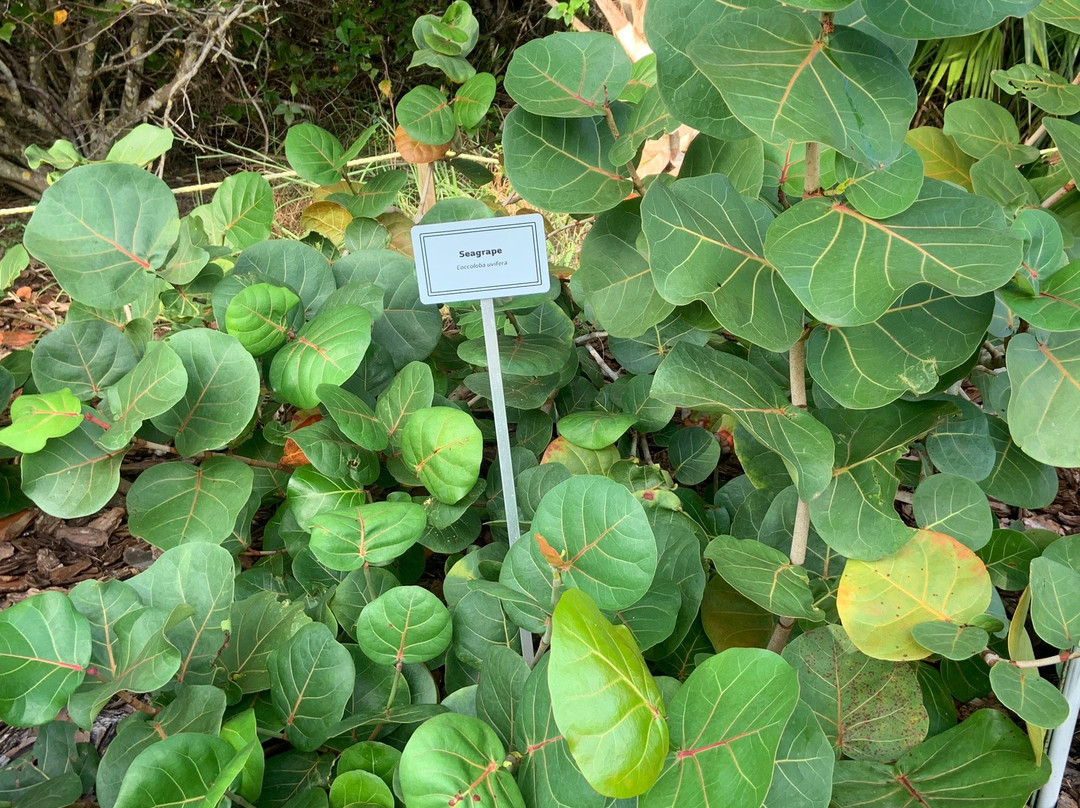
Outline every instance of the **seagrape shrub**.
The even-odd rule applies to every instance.
[[[32,504],[63,519],[96,513],[125,484],[130,531],[162,551],[138,576],[34,595],[0,613],[0,721],[39,728],[35,748],[0,772],[0,801],[59,808],[88,793],[103,808],[170,806],[489,808],[847,807],[865,804],[1018,807],[1051,776],[1044,739],[1067,715],[1065,698],[1040,672],[1069,658],[1080,634],[1080,539],[996,521],[987,499],[1036,510],[1055,499],[1058,466],[1080,466],[1080,264],[1077,254],[1080,91],[1038,65],[1019,65],[995,78],[1045,113],[1050,150],[1022,142],[1015,119],[989,100],[960,100],[945,109],[944,127],[908,129],[917,97],[906,67],[918,39],[975,33],[1014,15],[1080,32],[1080,10],[1061,0],[711,2],[650,0],[644,28],[656,56],[632,65],[610,35],[557,34],[519,48],[503,81],[514,101],[503,134],[506,173],[523,200],[545,211],[595,216],[575,271],[546,296],[496,301],[522,536],[509,536],[487,397],[491,391],[477,305],[420,303],[405,217],[389,211],[407,177],[389,170],[351,181],[342,171],[353,149],[309,126],[287,140],[289,161],[318,188],[308,240],[270,239],[274,205],[266,180],[248,172],[229,177],[208,203],[181,218],[167,186],[137,165],[111,162],[74,167],[48,190],[25,232],[25,246],[73,300],[66,323],[0,365],[10,424],[0,431],[5,512]],[[632,166],[643,141],[682,123],[700,129],[677,175],[640,180]],[[102,757],[76,738],[117,695],[133,706]],[[506,215],[477,199],[440,201],[424,223]],[[720,478],[721,438],[731,443],[744,474]],[[614,381],[595,360],[600,329],[620,372]],[[1005,710],[955,708],[992,693]],[[446,16],[427,21],[449,42],[459,35]],[[420,110],[411,137],[434,139]],[[913,520],[901,519],[896,498],[911,501]]]

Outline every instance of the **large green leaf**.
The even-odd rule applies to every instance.
[[[286,401],[304,409],[316,406],[319,402],[317,388],[322,384],[339,385],[353,375],[363,358],[371,338],[372,328],[371,315],[363,308],[352,306],[340,306],[320,313],[297,333],[295,339],[276,353],[271,363],[269,377],[274,390]]]
[[[556,423],[559,433],[573,444],[587,449],[600,450],[615,443],[635,422],[634,416],[622,413],[580,410],[564,416]]]
[[[960,149],[952,138],[936,127],[922,126],[909,130],[905,137],[905,142],[913,148],[921,156],[925,176],[934,180],[953,182],[970,191],[972,190],[970,170],[975,160]]]
[[[329,185],[340,181],[344,152],[344,148],[336,137],[322,128],[312,123],[301,123],[288,128],[284,144],[286,160],[299,177],[319,185]]]
[[[754,539],[740,540],[732,536],[721,535],[713,539],[705,550],[704,556],[712,561],[718,573],[733,587],[746,597],[774,614],[805,619],[815,622],[825,620],[825,613],[815,606],[806,571],[800,566],[792,564],[785,554]]]
[[[9,412],[12,423],[0,430],[0,444],[28,455],[42,451],[49,439],[63,437],[77,430],[85,421],[81,404],[67,387],[50,393],[20,395],[11,405]]]
[[[688,53],[702,73],[712,82],[736,117],[764,141],[785,146],[788,141],[819,141],[873,168],[888,166],[898,155],[915,107],[915,86],[905,66],[890,48],[867,33],[839,25],[827,39],[821,37],[821,27],[812,16],[784,9],[771,8],[730,14],[705,29],[691,44]]]
[[[834,444],[832,436],[823,425],[803,409],[791,405],[770,376],[741,358],[709,348],[680,343],[669,353],[654,376],[652,396],[666,403],[704,411],[730,413],[760,442],[780,455],[804,499],[809,500],[824,490],[833,479]]]
[[[172,806],[193,804],[201,806],[228,764],[235,756],[234,750],[227,742],[213,735],[190,733],[180,733],[164,739],[143,751],[131,762],[113,808],[168,808]],[[228,774],[230,784],[235,773]]]
[[[1054,273],[1044,280],[1039,280],[1037,289],[1025,290],[1015,283],[1004,287],[999,291],[1002,300],[1011,312],[1038,328],[1053,332],[1072,331],[1080,330],[1080,262],[1075,261],[1055,269]]]
[[[943,133],[951,137],[964,152],[978,159],[993,155],[1004,157],[1011,164],[1023,164],[1031,162],[1038,157],[1038,150],[1035,146],[1022,145],[1017,124],[1012,114],[999,105],[983,98],[967,98],[950,104],[945,108]]]
[[[1016,442],[1025,453],[1036,460],[1055,466],[1070,467],[1080,465],[1080,427],[1075,416],[1080,403],[1080,332],[1052,333],[1040,342],[1033,334],[1019,334],[1010,339],[1006,359],[1012,389],[1009,405],[1009,429]]]
[[[208,329],[191,329],[171,334],[166,343],[179,357],[187,374],[187,387],[182,398],[167,410],[151,419],[154,425],[167,434],[174,436],[177,450],[184,456],[191,456],[205,450],[221,448],[245,429],[259,399],[259,373],[253,358],[234,337]]]
[[[402,754],[399,769],[402,796],[409,808],[444,808],[449,805],[474,806],[478,808],[524,808],[524,803],[512,775],[503,766],[507,751],[493,730],[478,718],[446,712],[425,722],[412,734]]]
[[[229,457],[210,457],[197,466],[182,462],[163,463],[145,470],[132,485],[127,497],[130,532],[163,550],[185,542],[221,542],[228,536],[235,521],[251,492],[254,476],[251,466]]]
[[[1016,65],[1007,70],[995,70],[991,72],[991,77],[995,84],[1010,95],[1020,94],[1028,101],[1039,108],[1054,115],[1073,115],[1080,111],[1080,89],[1060,74],[1037,65],[1028,63]]]
[[[164,636],[167,630],[191,611],[188,606],[179,606],[170,612],[151,608],[139,608],[126,613],[114,622],[102,614],[104,624],[108,633],[104,653],[97,653],[91,658],[98,675],[84,681],[81,687],[69,698],[68,711],[73,721],[81,727],[89,730],[101,709],[121,690],[132,692],[151,692],[163,687],[175,676],[181,664],[180,652]]]
[[[360,446],[375,451],[385,449],[388,443],[387,431],[375,414],[362,399],[342,389],[332,385],[321,385],[315,390],[322,404],[343,434]]]
[[[126,449],[110,451],[101,448],[94,440],[103,430],[84,422],[77,429],[61,437],[51,438],[42,450],[23,456],[21,461],[22,491],[41,509],[57,517],[66,519],[93,514],[102,508],[115,493],[119,485],[120,469]]]
[[[643,231],[648,241],[652,276],[659,294],[669,302],[680,306],[697,299],[705,302],[714,318],[728,331],[773,351],[786,351],[802,332],[802,311],[798,300],[764,258],[764,233],[771,216],[761,214],[760,206],[741,197],[722,174],[714,174],[671,182],[655,182],[646,194],[641,209]]]
[[[228,682],[242,693],[258,692],[270,688],[268,657],[274,649],[284,646],[292,635],[311,620],[302,612],[303,602],[288,604],[280,602],[277,595],[271,592],[260,592],[233,603],[229,613],[230,633],[228,645],[221,650],[217,663]]]
[[[871,804],[894,806],[918,805],[939,808],[958,808],[975,804],[983,808],[1017,808],[1024,805],[1033,790],[1047,781],[1050,765],[1035,763],[1030,742],[1020,729],[1001,711],[983,708],[957,726],[930,738],[892,764],[840,760],[834,771],[832,804],[838,808],[854,808]]]
[[[919,623],[940,620],[964,625],[985,611],[990,601],[992,587],[985,565],[971,550],[945,534],[920,529],[909,542],[893,554],[872,562],[849,560],[844,569],[837,595],[837,608],[845,630],[857,648],[868,656],[888,660],[924,659],[930,653],[913,639],[910,629]]]
[[[835,159],[836,177],[848,201],[859,212],[876,219],[886,218],[903,212],[917,199],[924,180],[924,172],[922,160],[917,152],[905,142],[901,147],[900,155],[893,163],[884,169],[870,168],[842,155]]]
[[[66,323],[43,337],[34,349],[32,363],[34,380],[39,392],[45,393],[68,389],[78,398],[85,401],[101,396],[103,389],[113,384],[136,365],[135,349],[122,331],[100,320],[86,320]]]
[[[454,408],[446,407],[429,407],[418,410],[406,423],[401,439],[403,460],[429,490],[436,499],[447,504],[453,504],[467,495],[478,480],[483,450],[483,436],[470,414]]]
[[[289,479],[287,493],[287,498],[290,510],[301,530],[306,531],[310,530],[312,520],[319,514],[359,506],[367,503],[365,492],[352,480],[332,478],[320,473],[309,466],[303,466],[295,471]]]
[[[626,626],[612,626],[582,590],[566,589],[554,611],[548,679],[554,718],[581,773],[594,789],[609,797],[633,797],[646,791],[658,778],[670,743],[662,696]]]
[[[568,584],[581,588],[601,609],[614,610],[628,607],[640,599],[650,588],[657,566],[657,547],[647,518],[639,500],[620,484],[603,477],[585,475],[571,478],[557,485],[544,495],[531,522],[532,536],[527,539],[533,559],[541,569],[546,565],[554,567]]]
[[[47,265],[63,289],[75,300],[90,306],[108,308],[130,303],[154,286],[153,271],[163,266],[179,231],[179,217],[176,202],[168,186],[154,175],[137,167],[123,164],[98,164],[74,168],[47,190],[26,227],[23,241],[30,254]]]
[[[727,650],[704,661],[693,671],[671,702],[670,717],[672,749],[659,780],[641,799],[642,808],[665,808],[676,805],[687,808],[705,808],[713,804],[758,805],[765,799],[773,774],[776,753],[783,731],[799,699],[799,683],[795,670],[775,653],[761,649],[740,648]]]
[[[277,348],[285,341],[289,330],[289,313],[301,300],[292,290],[266,283],[256,283],[241,290],[230,302],[226,311],[225,322],[226,331],[237,338],[252,355],[257,356]]]
[[[1037,669],[1017,667],[1003,660],[991,667],[990,678],[994,693],[1005,707],[1013,711],[1028,724],[1048,729],[1056,728],[1064,723],[1069,714],[1069,704],[1060,690],[1052,683],[1040,675]]]
[[[537,334],[523,334],[515,336],[500,334],[497,338],[499,364],[505,374],[525,376],[544,376],[558,373],[564,366],[571,349],[569,344],[549,335]],[[458,355],[462,360],[479,367],[487,367],[486,338],[467,340],[458,345]]]
[[[548,808],[601,808],[607,804],[607,799],[591,788],[578,769],[569,753],[568,745],[555,722],[551,705],[552,701],[548,683],[548,668],[550,657],[546,655],[539,659],[525,682],[515,716],[515,736],[516,748],[525,753],[517,774],[517,782],[528,806],[544,806]]]
[[[228,618],[234,595],[234,560],[230,553],[220,546],[204,543],[182,544],[165,551],[150,568],[129,581],[145,605],[170,613],[178,606],[188,606],[192,610],[189,616],[167,631],[167,637],[181,652],[181,665],[177,675],[178,681],[190,684],[210,684],[214,677],[213,663],[225,642]]]
[[[328,261],[319,251],[307,244],[289,239],[274,239],[256,243],[241,252],[231,274],[215,288],[213,300],[215,318],[224,326],[228,303],[241,288],[232,288],[229,294],[224,294],[231,279],[238,276],[251,277],[254,282],[265,282],[294,291],[300,298],[307,315],[316,313],[335,288],[334,276]]]
[[[974,0],[970,2],[945,2],[941,0],[865,0],[864,5],[867,15],[874,24],[887,33],[910,39],[929,39],[961,36],[980,32],[993,27],[1009,16],[1022,17],[1038,5],[1041,0]]]
[[[227,177],[215,193],[211,203],[196,209],[191,215],[199,217],[212,244],[226,246],[236,250],[242,250],[269,238],[275,211],[273,193],[268,181],[256,172],[240,172]]]
[[[982,342],[994,310],[994,295],[958,298],[929,286],[917,285],[907,291],[876,321],[862,326],[815,328],[807,342],[806,355],[808,372],[818,384],[843,406],[864,409],[882,406],[909,392],[924,394],[934,390],[943,374],[963,363]]]
[[[606,156],[615,140],[604,118],[549,118],[536,115],[516,106],[505,119],[503,137],[506,173],[517,192],[531,204],[551,212],[594,213],[613,208],[631,192],[632,184]],[[628,108],[615,102],[613,112],[619,131],[628,119]]]
[[[894,760],[926,738],[929,719],[913,668],[870,658],[856,649],[840,626],[829,625],[797,637],[783,650],[783,657],[799,672],[800,700],[809,706],[834,747],[847,758],[858,760]]]
[[[915,519],[919,527],[948,534],[976,552],[988,542],[997,523],[985,495],[974,481],[955,474],[935,474],[924,479],[918,486],[913,497],[912,505]]]
[[[394,665],[425,662],[441,654],[449,645],[451,637],[451,616],[445,605],[431,592],[419,586],[399,586],[388,591],[366,605],[360,615],[356,628],[357,640],[365,655],[376,663]]]
[[[978,481],[979,486],[990,496],[1010,505],[1031,509],[1044,508],[1055,499],[1059,486],[1057,474],[1054,467],[1034,459],[1021,449],[1010,432],[1010,426],[1000,418],[989,416],[988,421],[989,436],[996,454],[993,469],[988,476]]]
[[[270,678],[270,696],[275,710],[285,726],[288,739],[301,751],[313,751],[325,742],[344,713],[345,706],[352,694],[355,671],[352,657],[324,624],[312,622],[297,630],[283,646],[270,652],[267,662]]]
[[[90,624],[60,592],[44,592],[19,602],[0,612],[0,675],[5,683],[3,694],[0,698],[0,717],[5,723],[15,726],[34,726],[50,722],[82,681],[92,653]]]
[[[1033,559],[1030,565],[1031,611],[1032,624],[1039,637],[1057,648],[1070,649],[1080,644],[1080,571],[1047,557]]]
[[[471,130],[479,128],[489,111],[496,92],[496,79],[492,74],[484,72],[474,75],[460,86],[455,94],[452,107],[456,124],[464,129]]]
[[[748,132],[731,113],[719,92],[693,62],[687,52],[692,41],[705,27],[725,17],[731,10],[731,5],[707,0],[654,0],[646,8],[644,31],[649,44],[657,55],[656,84],[665,105],[678,120],[712,137],[725,140],[747,137]]]
[[[332,569],[346,571],[357,569],[367,564],[384,565],[395,559],[411,547],[423,534],[427,520],[423,506],[410,502],[374,502],[351,509],[334,511],[319,514],[310,521],[310,548],[320,563]]]
[[[1054,25],[1075,33],[1080,33],[1080,0],[1053,0],[1053,2],[1043,2],[1037,5],[1031,13],[1034,19]]]
[[[439,145],[449,142],[453,137],[456,127],[453,113],[445,94],[436,88],[429,85],[419,85],[401,97],[396,107],[397,118],[401,126],[411,138],[424,144]]]
[[[865,216],[844,204],[821,198],[806,199],[781,215],[769,230],[765,246],[766,256],[814,317],[835,325],[862,325],[878,319],[901,293],[914,285],[926,282],[958,297],[979,295],[1003,285],[1020,267],[1023,243],[1009,230],[1001,208],[991,201],[968,194],[957,187],[927,179],[918,200],[902,214],[880,221]]]
[[[165,342],[153,341],[147,345],[143,356],[131,371],[105,392],[103,414],[112,421],[110,429],[96,439],[102,447],[114,450],[124,448],[145,421],[166,411],[179,401],[187,389],[187,373],[179,357]]]
[[[574,117],[592,117],[604,114],[604,107],[608,100],[617,98],[631,77],[631,64],[626,52],[613,36],[601,32],[573,33],[566,32],[532,40],[515,49],[504,79],[505,89],[526,111],[538,115],[567,118]]]

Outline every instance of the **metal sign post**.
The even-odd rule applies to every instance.
[[[480,299],[481,311],[499,461],[509,541],[512,545],[520,537],[520,529],[495,316],[494,298],[548,292],[550,285],[543,218],[539,214],[417,226],[411,230],[421,301],[429,304]],[[526,662],[532,666],[534,655],[531,633],[520,629],[522,652]]]

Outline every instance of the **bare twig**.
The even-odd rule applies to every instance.
[[[1041,204],[1042,209],[1047,209],[1051,207],[1063,198],[1067,194],[1076,187],[1075,180],[1069,180],[1064,186],[1056,191],[1044,200]]]
[[[611,381],[615,381],[620,378],[620,374],[609,366],[595,348],[590,344],[586,344],[586,349],[597,364],[604,375]]]

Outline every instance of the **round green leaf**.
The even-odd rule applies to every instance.
[[[810,707],[833,747],[848,758],[859,760],[893,760],[925,739],[929,720],[914,670],[909,667],[870,658],[856,649],[840,626],[829,625],[800,636],[790,642],[782,656],[797,670],[800,687],[800,699]]]
[[[101,396],[103,390],[113,384],[134,367],[137,361],[134,348],[121,330],[100,320],[67,322],[41,339],[33,351],[32,364],[34,380],[40,392],[47,393],[67,388],[80,400],[87,400]]]
[[[271,652],[267,661],[270,677],[270,695],[275,710],[283,721],[288,738],[300,751],[311,751],[323,744],[332,733],[335,725],[341,718],[353,691],[355,672],[353,661],[347,649],[336,641],[328,628],[322,623],[313,622],[302,627],[281,647]]]
[[[965,624],[985,611],[990,602],[991,582],[983,562],[970,550],[947,535],[921,529],[897,552],[873,562],[849,560],[842,575],[837,594],[837,609],[848,636],[859,650],[875,659],[896,660],[922,659],[930,654],[911,635],[912,627],[935,619]]]
[[[212,244],[225,245],[234,250],[243,250],[269,238],[276,209],[272,190],[268,181],[256,172],[241,172],[227,177],[215,193],[210,204],[196,209],[191,215],[200,217]]]
[[[479,669],[494,648],[506,648],[520,655],[520,634],[516,627],[508,618],[501,596],[488,591],[469,591],[454,604],[453,619],[453,654],[468,666]]]
[[[452,140],[455,130],[454,116],[445,95],[437,89],[428,85],[421,85],[411,90],[400,99],[396,108],[398,122],[410,137],[424,144],[440,145]]]
[[[346,208],[354,218],[373,218],[385,212],[396,200],[408,177],[404,171],[392,170],[378,173],[357,186],[351,193],[335,193],[328,196],[328,201],[334,202]]]
[[[840,154],[835,161],[836,177],[846,197],[853,207],[861,213],[875,219],[882,219],[901,213],[913,204],[918,197],[924,178],[923,162],[918,153],[906,143],[901,146],[899,157],[885,169],[868,168]]]
[[[976,626],[963,626],[947,621],[933,621],[913,626],[912,631],[912,638],[926,649],[947,659],[960,660],[968,659],[986,648],[989,637],[986,631]]]
[[[644,245],[638,245],[641,233],[640,202],[631,200],[599,215],[587,234],[581,247],[579,268],[572,277],[574,283],[580,283],[586,305],[591,309],[596,322],[615,337],[634,337],[665,319],[675,307],[658,295]]]
[[[1005,707],[1013,711],[1028,724],[1048,729],[1057,728],[1065,722],[1069,714],[1069,704],[1060,690],[1048,680],[1041,677],[1037,668],[1020,668],[1001,660],[990,668],[990,680],[995,694]]]
[[[144,470],[132,485],[127,497],[130,533],[164,550],[185,542],[207,542],[220,543],[229,535],[242,507],[247,503],[252,487],[254,475],[251,467],[237,460],[226,457],[211,457],[197,466],[182,462],[163,463]]]
[[[357,569],[367,564],[385,565],[407,551],[420,537],[426,528],[426,515],[422,506],[409,502],[375,502],[350,509],[317,514],[309,523],[311,535],[310,548],[320,563],[332,569],[346,571]]]
[[[753,539],[741,540],[731,536],[718,536],[709,543],[703,555],[713,562],[717,571],[733,587],[746,597],[774,614],[805,619],[816,622],[824,620],[825,614],[814,605],[815,598],[811,590],[806,571],[800,566],[792,564],[784,553]]]
[[[905,137],[905,142],[917,151],[923,162],[925,176],[934,180],[953,182],[970,191],[972,186],[969,170],[975,161],[958,147],[955,141],[936,127],[922,126],[909,131]]]
[[[679,306],[702,299],[715,319],[734,334],[775,351],[786,351],[802,332],[801,305],[764,257],[765,229],[772,215],[739,195],[725,176],[714,174],[676,181],[670,184],[658,182],[649,187],[641,206],[642,228],[649,245],[649,262],[657,291],[666,300]]]
[[[102,431],[83,422],[76,429],[60,437],[51,438],[42,450],[23,456],[21,462],[22,490],[36,505],[49,514],[65,519],[93,514],[102,508],[115,493],[119,485],[120,469],[126,450],[103,450],[93,438]]]
[[[719,462],[721,451],[719,442],[712,433],[701,427],[690,427],[677,430],[672,436],[668,446],[668,456],[674,478],[684,485],[697,485],[710,477]]]
[[[656,84],[665,105],[679,121],[715,138],[729,140],[745,138],[749,133],[731,113],[720,93],[693,62],[687,52],[691,43],[703,30],[732,12],[734,7],[709,0],[655,0],[646,7],[644,26],[646,38],[656,54]]]
[[[773,777],[776,752],[785,727],[799,699],[799,681],[793,668],[776,654],[762,649],[736,648],[710,657],[689,676],[670,704],[671,748],[658,782],[641,798],[642,808],[661,808],[675,805],[700,808],[715,804],[749,805],[763,802]]]
[[[129,163],[133,165],[143,166],[166,153],[173,146],[174,136],[171,130],[150,124],[144,123],[136,126],[127,134],[112,145],[106,157],[106,161],[111,162]]]
[[[1080,644],[1080,571],[1047,557],[1033,559],[1030,564],[1030,580],[1032,601],[1031,610],[1032,623],[1038,636],[1057,648],[1068,649]]]
[[[996,154],[1006,158],[1011,164],[1026,164],[1038,158],[1038,149],[1033,146],[1021,145],[1018,127],[1012,115],[1001,106],[983,98],[967,98],[952,103],[945,107],[943,133],[951,137],[962,150],[977,159]]]
[[[623,486],[606,478],[587,475],[572,478],[552,488],[541,500],[531,524],[530,552],[538,563],[556,566],[565,582],[584,590],[602,609],[615,610],[630,606],[644,596],[652,583],[657,563],[657,548],[649,522],[639,501]]]
[[[308,315],[316,313],[324,302],[335,289],[335,279],[328,260],[317,250],[308,244],[288,239],[275,239],[257,243],[243,250],[237,258],[233,271],[215,288],[213,301],[215,317],[220,325],[224,323],[231,296],[221,294],[223,290],[233,276],[250,276],[277,286],[287,288],[298,294]],[[239,292],[237,287],[231,294]]]
[[[478,128],[486,116],[494,99],[496,90],[496,79],[489,73],[478,73],[463,83],[456,92],[453,102],[453,113],[456,124],[463,129],[470,130]],[[518,51],[514,51],[516,59]]]
[[[544,376],[558,373],[563,366],[570,349],[570,345],[552,336],[539,334],[523,334],[519,336],[499,335],[497,340],[501,368],[505,374],[528,376]],[[467,340],[459,344],[457,350],[458,356],[464,361],[476,366],[487,367],[486,340],[481,338]]]
[[[920,527],[950,535],[972,550],[978,550],[988,542],[997,523],[985,495],[975,482],[960,476],[947,474],[935,474],[923,480],[915,491],[912,504],[916,521]]]
[[[316,392],[322,404],[342,432],[361,447],[375,451],[380,451],[386,448],[388,441],[387,431],[371,409],[358,397],[336,386],[324,384],[316,387]]]
[[[298,332],[295,339],[275,354],[271,364],[269,378],[274,390],[286,401],[304,409],[316,406],[319,402],[317,390],[321,384],[339,385],[353,375],[363,358],[371,338],[371,315],[364,309],[352,306],[341,306],[321,312]]]
[[[535,39],[515,49],[504,79],[505,89],[523,109],[536,115],[565,118],[578,117],[593,117],[603,115],[605,102],[618,97],[631,77],[631,62],[624,49],[611,34],[596,32],[566,32]]]
[[[90,662],[92,649],[90,624],[75,608],[67,597],[57,592],[44,592],[16,603],[0,612],[0,675],[5,683],[4,692],[0,699],[0,717],[5,723],[15,726],[36,726],[52,721],[84,678],[84,667]]]
[[[289,479],[287,491],[287,501],[291,512],[301,530],[308,531],[312,520],[317,514],[359,506],[368,503],[365,493],[354,481],[337,479],[325,476],[309,466],[302,466],[295,471]]]
[[[1022,17],[1038,5],[1040,0],[977,0],[969,3],[947,2],[940,0],[875,0],[865,4],[867,15],[874,24],[887,33],[910,39],[922,39],[956,37],[980,32],[993,27],[1009,16]]]
[[[816,383],[844,406],[860,409],[882,406],[908,392],[926,394],[937,386],[942,375],[966,361],[982,342],[994,311],[994,296],[990,293],[973,297],[954,297],[928,285],[916,285],[905,292],[875,322],[860,326],[816,328],[812,331],[806,347],[807,368]]]
[[[626,626],[612,626],[602,615],[591,598],[579,589],[569,589],[562,594],[553,616],[548,680],[554,718],[581,773],[593,788],[603,795],[620,798],[637,796],[650,787],[660,773],[670,743],[662,696]]]
[[[800,700],[782,735],[776,754],[776,771],[763,808],[823,808],[828,805],[832,788],[832,775],[835,759],[833,748],[810,708]]]
[[[412,735],[402,753],[399,769],[402,796],[409,808],[445,808],[449,805],[472,806],[479,808],[524,808],[524,803],[512,775],[503,766],[506,750],[492,729],[479,719],[453,713],[444,713],[424,722]]]
[[[942,473],[955,474],[976,481],[985,479],[993,469],[995,458],[994,446],[990,439],[987,417],[979,406],[958,398],[954,401],[961,411],[957,414],[949,416],[926,436],[925,443],[932,462]]]
[[[1080,465],[1080,424],[1075,416],[1080,403],[1080,333],[1070,332],[1049,334],[1042,343],[1030,334],[1019,334],[1010,339],[1006,360],[1012,391],[1009,406],[1009,429],[1013,438],[1025,453],[1036,460],[1050,465],[1068,467]]]
[[[235,754],[228,742],[213,735],[190,732],[182,732],[164,739],[141,752],[131,763],[124,778],[113,808],[166,808],[177,805],[202,804]],[[236,773],[232,772],[229,776],[230,783]]]
[[[1080,262],[1072,262],[1059,269],[1055,266],[1053,274],[1039,283],[1037,292],[1032,293],[1021,289],[1013,283],[1000,289],[1001,298],[1011,311],[1034,326],[1049,331],[1056,332],[1080,330]],[[1037,269],[1037,265],[1025,259],[1025,264]]]
[[[1057,494],[1059,485],[1056,471],[1054,467],[1035,459],[1021,449],[1010,432],[1010,427],[1001,418],[990,416],[988,420],[989,436],[995,450],[995,461],[990,475],[978,481],[979,486],[987,495],[1013,506],[1034,509],[1044,508],[1052,502]],[[1016,427],[1026,436],[1032,432],[1033,425],[1029,422]],[[1021,352],[1026,347],[1021,340]],[[1023,419],[1022,411],[1017,412]]]
[[[30,254],[47,265],[63,289],[75,300],[90,306],[109,308],[132,302],[155,284],[153,271],[164,265],[169,251],[179,232],[179,216],[175,199],[167,185],[153,174],[131,165],[105,163],[74,168],[46,191],[26,227],[23,242]]]
[[[401,439],[403,460],[435,498],[447,504],[453,504],[467,495],[478,480],[483,451],[483,436],[470,414],[457,409],[446,407],[428,407],[415,412],[405,425]]]
[[[635,420],[634,416],[620,413],[577,411],[562,417],[557,423],[558,432],[573,444],[587,449],[598,450],[615,443],[633,424]]]
[[[106,449],[119,449],[125,447],[145,420],[163,413],[179,401],[187,387],[187,373],[177,354],[165,343],[155,341],[147,345],[143,357],[131,371],[106,391],[104,401],[104,414],[112,420],[111,428],[96,440]]]
[[[604,118],[551,118],[535,115],[520,107],[515,107],[505,119],[503,137],[506,174],[517,192],[531,204],[552,212],[579,213],[596,213],[615,207],[632,191],[632,181],[622,176],[606,155],[615,141]],[[628,111],[625,105],[614,103],[613,114],[620,131],[627,121]]]
[[[391,589],[364,607],[357,624],[357,640],[365,654],[377,664],[390,664],[424,662],[436,657],[449,646],[452,631],[450,614],[445,605],[431,592],[418,586],[402,586]]]
[[[341,171],[344,160],[344,150],[339,140],[333,135],[315,124],[303,123],[289,127],[284,143],[286,159],[298,176],[319,185],[328,185],[341,181],[342,177]]]
[[[225,322],[226,331],[237,338],[252,355],[257,356],[275,349],[285,341],[289,327],[289,313],[301,300],[292,290],[266,283],[258,283],[242,289],[230,302],[226,311]]]
[[[187,387],[182,398],[166,411],[152,418],[153,424],[165,434],[174,436],[176,448],[184,456],[191,456],[201,451],[221,448],[246,428],[258,402],[260,391],[259,373],[254,360],[235,337],[220,332],[199,328],[174,333],[167,340],[167,344],[179,357],[187,374]]]
[[[37,453],[44,448],[49,439],[67,435],[80,427],[84,422],[82,405],[69,389],[64,388],[53,392],[36,395],[31,394],[21,395],[11,405],[9,412],[12,422],[9,426],[0,429],[0,443],[25,454]]]
[[[988,292],[1004,284],[1019,269],[1023,243],[1009,231],[1001,207],[950,185],[926,179],[918,200],[903,213],[882,221],[870,219],[843,204],[821,198],[807,199],[781,214],[767,232],[765,255],[814,317],[834,325],[860,325],[876,321],[902,292],[917,284],[928,283],[951,294],[968,297]]]
[[[355,769],[347,771],[340,771],[331,784],[329,800],[331,808],[346,808],[350,806],[362,805],[366,808],[394,808],[394,797],[388,785],[375,773]]]
[[[719,91],[735,116],[748,128],[768,143],[819,141],[871,167],[887,167],[897,156],[915,108],[916,91],[906,67],[890,48],[869,34],[839,25],[827,39],[820,39],[821,26],[813,17],[791,10],[771,8],[730,14],[704,30],[689,46],[690,58]]]

